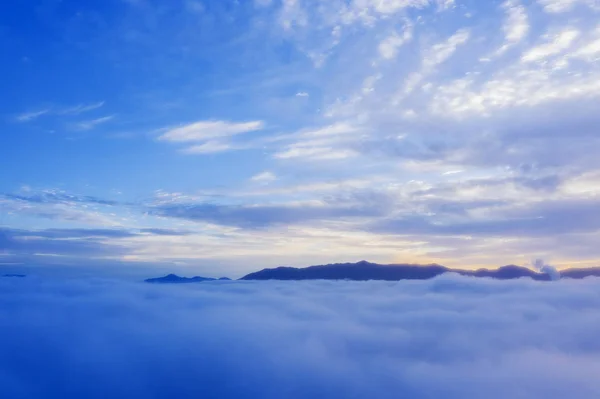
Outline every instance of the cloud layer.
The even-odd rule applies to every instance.
[[[472,0],[337,0],[176,1],[142,0],[83,5],[75,18],[65,18],[58,4],[47,7],[54,33],[22,34],[17,22],[6,19],[8,48],[31,48],[30,67],[12,63],[11,70],[23,72],[14,82],[14,92],[31,89],[7,108],[0,158],[10,177],[0,182],[0,225],[21,232],[1,254],[0,262],[19,262],[42,243],[46,259],[64,259],[75,255],[97,261],[142,261],[204,266],[213,261],[246,266],[238,275],[266,266],[319,264],[364,259],[385,263],[438,263],[458,267],[496,267],[503,264],[525,264],[540,256],[561,267],[600,266],[600,160],[600,114],[600,33],[598,0],[504,0],[492,3]],[[49,228],[123,231],[92,237],[64,237],[46,232]],[[128,234],[145,228],[188,232],[184,235]],[[67,84],[49,73],[62,70],[70,79]],[[70,60],[83,57],[81,67],[74,74]],[[33,27],[50,22],[32,13]],[[33,83],[56,83],[59,89]],[[216,268],[211,275],[230,274]],[[20,59],[18,52],[6,59]]]
[[[596,332],[600,319],[598,279],[541,283],[525,280],[505,282],[446,276],[429,281],[392,283],[314,282],[226,282],[170,287],[101,280],[0,279],[0,391],[3,397],[18,399],[68,398],[295,398],[318,397],[355,398],[492,398],[596,398],[600,392],[600,347]]]

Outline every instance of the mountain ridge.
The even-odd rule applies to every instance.
[[[486,277],[501,280],[513,279],[527,277],[537,281],[549,281],[560,278],[580,279],[591,276],[600,277],[600,267],[577,269],[567,269],[560,271],[553,270],[537,271],[527,267],[515,265],[507,265],[494,269],[482,268],[474,270],[451,268],[437,264],[422,265],[416,264],[379,264],[366,261],[362,261],[354,263],[338,263],[323,265],[311,266],[304,268],[285,267],[267,268],[244,276],[239,280],[310,280],[315,279],[336,280],[345,279],[358,281],[375,280],[395,281],[410,280],[426,280],[447,273],[456,273],[464,276],[481,278]]]
[[[463,276],[479,278],[490,278],[500,280],[508,280],[526,277],[538,281],[549,281],[560,278],[580,279],[593,276],[600,277],[600,267],[567,269],[560,271],[552,270],[537,271],[527,267],[515,265],[507,265],[494,269],[482,268],[474,270],[451,268],[437,264],[422,265],[416,264],[379,264],[366,261],[362,261],[354,263],[338,263],[312,266],[301,268],[282,266],[274,268],[266,268],[243,276],[238,280],[342,280],[363,281],[374,280],[391,281],[414,280],[427,280],[448,273],[455,273]],[[205,282],[230,279],[224,278],[219,279],[196,276],[189,278],[170,274],[166,276],[147,279],[146,282],[168,284]]]

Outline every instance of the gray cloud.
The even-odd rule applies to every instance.
[[[330,204],[322,205],[265,205],[255,206],[245,205],[235,206],[212,204],[176,204],[172,205],[161,205],[153,208],[150,213],[158,215],[197,221],[201,221],[224,225],[248,228],[262,228],[274,225],[285,225],[298,224],[310,221],[319,221],[346,218],[376,216],[381,215],[381,211],[374,207],[362,204],[352,205],[334,205]]]
[[[392,219],[385,219],[374,223],[369,227],[374,231],[403,234],[447,235],[506,236],[521,236],[536,237],[576,233],[594,232],[600,230],[600,218],[594,210],[599,209],[600,201],[593,200],[561,200],[534,202],[523,205],[504,208],[498,207],[492,216],[482,220],[468,218],[464,220],[448,221],[441,219],[436,215],[417,215]],[[473,204],[468,202],[466,204],[456,203],[458,213],[464,213],[465,207]],[[450,204],[441,201],[442,210]]]
[[[126,249],[116,244],[108,244],[98,238],[121,238],[125,236],[122,232],[107,230],[102,230],[92,231],[82,235],[83,230],[70,232],[66,230],[27,231],[11,229],[0,229],[0,250],[3,250],[12,255],[27,255],[42,254],[56,256],[83,256],[87,257],[102,256],[116,256],[126,254]]]
[[[73,257],[87,259],[100,256],[108,256],[113,257],[128,254],[131,250],[120,243],[117,239],[137,237],[144,235],[177,236],[188,235],[188,232],[175,230],[150,228],[137,230],[129,229],[61,229],[27,230],[0,228],[0,249],[13,256],[34,255],[38,254]]]
[[[46,190],[30,194],[20,194],[6,193],[0,194],[0,196],[8,199],[33,203],[44,204],[69,203],[84,203],[100,205],[119,205],[120,203],[116,201],[102,199],[94,196],[85,196],[70,194],[56,190]]]

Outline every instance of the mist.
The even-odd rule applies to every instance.
[[[446,275],[427,281],[379,282],[253,282],[243,281],[202,283],[183,286],[163,286],[107,280],[55,280],[43,278],[0,279],[0,396],[6,398],[294,398],[321,397],[350,398],[562,398],[596,398],[600,393],[600,341],[596,338],[600,321],[600,280],[592,278],[579,281],[563,280],[550,284],[528,280],[500,281]]]

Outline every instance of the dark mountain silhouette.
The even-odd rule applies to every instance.
[[[447,271],[457,273],[465,276],[480,277],[485,277],[503,280],[527,277],[540,281],[549,281],[552,279],[550,275],[546,273],[537,272],[531,269],[525,267],[513,265],[507,265],[509,266],[504,266],[497,269],[479,269],[474,271],[470,270],[460,270],[450,269]]]
[[[242,280],[309,280],[317,279],[336,280],[341,280],[345,279],[362,281],[367,280],[387,280],[394,281],[408,279],[426,279],[435,277],[450,270],[448,268],[438,265],[418,266],[420,265],[381,265],[364,261],[355,263],[334,264],[308,267],[304,268],[280,267],[273,269],[265,269],[248,275],[242,278]]]
[[[26,275],[18,274],[5,274],[1,277],[12,278],[22,278],[26,277]]]
[[[185,277],[181,277],[174,274],[170,274],[163,277],[146,279],[145,282],[151,283],[168,284],[190,283],[194,283],[208,281],[216,281],[217,279],[213,278],[209,278],[197,276],[189,278]],[[229,278],[223,277],[218,280],[230,280]]]
[[[423,266],[419,265],[404,264],[384,265],[362,261],[357,263],[330,264],[304,268],[282,267],[261,270],[244,276],[241,280],[312,280],[316,279],[333,280],[355,280],[359,281],[376,280],[396,281],[405,280],[423,280],[430,279],[445,273],[456,273],[464,276],[477,277],[484,277],[502,280],[515,279],[525,277],[540,281],[549,281],[553,279],[546,273],[537,272],[528,268],[514,265],[504,266],[497,269],[483,269],[475,270],[453,269],[436,264]],[[591,276],[600,276],[600,268],[591,268],[589,269],[570,269],[559,272],[562,278],[583,278]]]
[[[600,277],[600,268],[584,268],[580,269],[569,269],[561,271],[560,272],[561,277],[564,278],[581,279],[592,276]]]
[[[501,280],[507,280],[527,277],[539,281],[551,281],[553,276],[547,273],[535,271],[526,267],[511,265],[501,267],[497,269],[480,269],[476,270],[454,269],[435,264],[429,265],[399,264],[384,265],[363,261],[356,263],[343,263],[313,266],[304,268],[284,267],[272,268],[250,273],[239,280],[352,280],[356,281],[379,280],[389,281],[412,280],[427,280],[446,273],[454,273],[468,277],[489,278]],[[198,277],[187,278],[178,276],[174,274],[170,274],[164,277],[152,278],[144,281],[151,283],[191,283],[217,280],[212,278]],[[561,278],[580,279],[593,276],[600,277],[600,268],[590,268],[586,269],[568,269],[559,272]],[[219,280],[231,280],[224,277]]]

